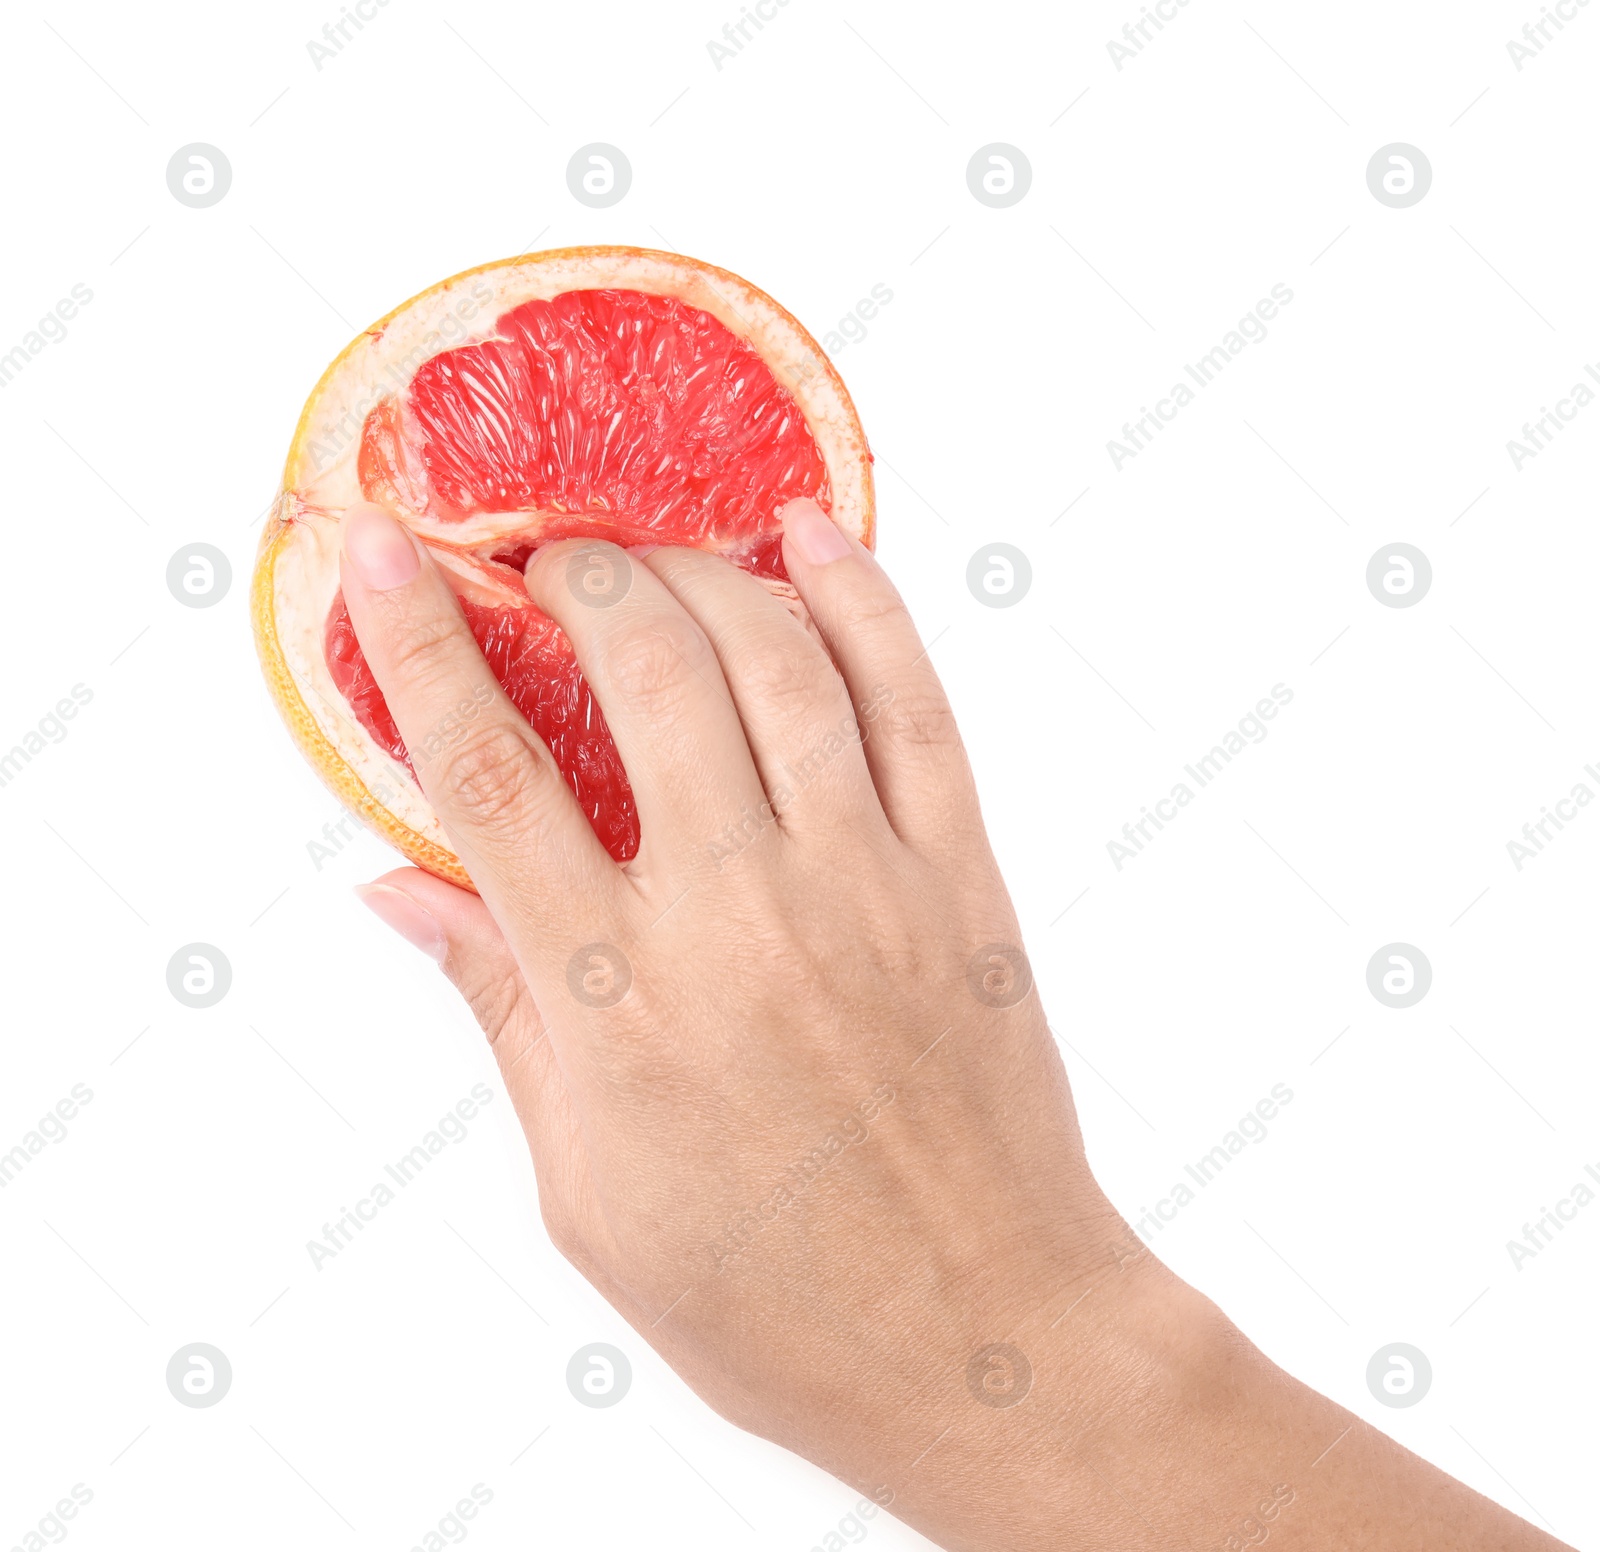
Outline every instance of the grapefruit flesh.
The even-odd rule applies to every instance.
[[[257,559],[251,598],[256,643],[270,690],[296,742],[341,802],[423,868],[470,888],[473,884],[419,782],[412,759],[355,636],[339,585],[340,524],[352,503],[375,500],[410,528],[452,587],[492,674],[546,744],[610,856],[626,862],[641,843],[633,796],[618,752],[565,633],[528,598],[521,570],[535,549],[558,538],[604,538],[622,546],[695,546],[746,569],[802,619],[805,613],[783,570],[779,513],[792,497],[811,496],[846,533],[871,546],[875,522],[870,453],[845,387],[815,340],[771,298],[736,275],[683,255],[620,247],[585,247],[530,254],[473,269],[424,291],[357,336],[325,372],[303,410]]]
[[[794,496],[829,503],[827,467],[798,407],[754,350],[709,314],[675,299],[622,290],[583,290],[525,303],[498,318],[493,338],[437,354],[421,366],[404,394],[375,406],[364,422],[358,468],[364,496],[452,525],[483,512],[527,514],[526,534],[505,531],[459,557],[483,566],[511,589],[535,542],[574,537],[712,549],[763,578],[784,580],[778,512]],[[462,597],[463,613],[495,677],[548,747],[609,853],[620,862],[636,854],[640,837],[631,789],[608,728],[563,631],[525,598],[493,604]],[[327,619],[325,652],[334,684],[378,746],[412,769],[404,743],[360,648],[340,593]]]
[[[442,353],[421,365],[409,389],[407,408],[420,433],[419,451],[430,511],[449,518],[480,511],[523,510],[606,515],[626,529],[689,538],[755,533],[771,525],[774,499],[824,492],[827,470],[801,414],[754,351],[711,316],[674,298],[616,290],[585,290],[527,303],[500,316],[493,339]]]

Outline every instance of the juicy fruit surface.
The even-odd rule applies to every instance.
[[[467,620],[498,682],[546,743],[607,850],[620,862],[638,852],[639,830],[631,789],[608,729],[564,633],[526,598],[519,569],[537,544],[571,536],[713,549],[762,578],[783,581],[779,511],[797,495],[830,505],[826,465],[797,405],[753,349],[710,315],[672,298],[618,290],[584,290],[523,304],[498,318],[494,337],[444,352],[421,364],[404,394],[381,402],[366,418],[357,465],[364,494],[397,512],[449,526],[483,514],[515,514],[521,522],[495,523],[495,539],[459,547],[430,529],[429,544],[481,579],[481,589],[456,583]],[[325,622],[325,656],[336,686],[367,733],[396,759],[413,764],[357,642],[341,593]]]
[[[816,496],[826,485],[826,468],[798,409],[753,350],[712,317],[673,298],[618,291],[580,291],[524,304],[498,319],[497,338],[445,352],[421,365],[410,387],[409,410],[421,435],[420,451],[431,513],[443,516],[533,508],[581,513],[599,510],[632,527],[706,537],[744,533],[771,523],[774,496]]]

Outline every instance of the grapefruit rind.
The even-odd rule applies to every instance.
[[[874,497],[870,453],[848,392],[828,358],[801,324],[763,292],[731,273],[680,255],[636,248],[584,247],[543,252],[479,266],[426,289],[357,336],[326,369],[301,412],[286,461],[282,486],[263,530],[250,594],[255,641],[270,692],[298,747],[341,803],[416,865],[461,886],[473,887],[433,810],[411,777],[358,723],[335,688],[323,654],[323,628],[338,585],[339,522],[345,507],[362,498],[356,457],[364,418],[380,399],[404,391],[419,365],[439,352],[493,336],[495,320],[519,304],[579,289],[623,289],[670,296],[705,311],[752,346],[799,407],[827,466],[833,519],[870,548],[874,538]],[[432,524],[413,522],[423,538]]]

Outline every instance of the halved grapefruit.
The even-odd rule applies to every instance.
[[[794,605],[781,554],[779,511],[794,496],[812,496],[842,528],[870,546],[875,522],[871,456],[849,395],[825,354],[801,325],[765,294],[730,272],[675,254],[615,246],[543,251],[473,269],[422,292],[357,337],[325,371],[302,412],[253,574],[252,611],[257,646],[271,692],[298,745],[341,802],[422,868],[472,887],[417,779],[400,735],[358,645],[339,589],[339,525],[350,504],[376,500],[412,529],[447,574],[494,675],[546,743],[610,854],[621,862],[636,854],[640,835],[628,777],[564,633],[527,598],[521,567],[538,544],[570,536],[709,549],[745,568]]]

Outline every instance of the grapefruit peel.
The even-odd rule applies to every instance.
[[[481,555],[500,541],[538,539],[552,515],[525,510],[431,512],[413,485],[403,457],[389,459],[388,480],[373,477],[373,450],[392,446],[383,417],[407,394],[426,363],[451,351],[504,338],[497,325],[516,308],[578,292],[614,291],[670,299],[703,313],[749,348],[800,412],[826,473],[819,499],[839,526],[870,547],[874,539],[875,505],[870,452],[847,390],[824,352],[799,322],[763,292],[729,272],[677,254],[626,247],[578,247],[526,255],[470,269],[419,293],[357,336],[325,370],[302,411],[286,460],[282,484],[263,528],[251,589],[251,614],[257,650],[270,693],[298,747],[342,805],[419,867],[464,887],[474,887],[410,768],[365,727],[336,683],[328,659],[329,618],[338,603],[341,514],[356,501],[377,497],[426,542],[463,596],[479,596],[467,547]],[[637,543],[652,514],[591,511],[563,514],[559,532]],[[798,610],[793,588],[780,576],[763,578],[769,588]],[[504,581],[482,577],[490,594]]]

